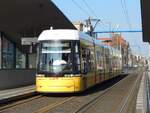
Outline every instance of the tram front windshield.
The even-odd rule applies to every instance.
[[[39,68],[38,71],[41,72],[45,72],[51,74],[49,73],[55,74],[59,74],[59,73],[63,74],[72,73],[76,71],[79,71],[78,65],[80,61],[79,60],[79,55],[74,55],[78,57],[75,57],[74,57],[73,52],[74,53],[76,49],[74,48],[78,48],[78,44],[71,41],[50,41],[46,42],[40,42],[40,46],[38,68]],[[72,68],[75,66],[77,67],[76,70],[73,70],[76,68]],[[76,61],[73,61],[73,58],[74,60]],[[76,58],[76,60],[75,59],[74,58]]]

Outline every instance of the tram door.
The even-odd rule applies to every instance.
[[[80,49],[81,51],[80,50],[81,54],[81,70],[83,82],[83,86],[85,90],[87,87],[87,76],[88,72],[87,63],[86,53],[85,48],[80,47],[82,48]]]
[[[100,50],[97,50],[96,55],[96,59],[97,71],[96,75],[99,80],[97,81],[100,82],[104,80],[104,68],[105,70],[104,65],[104,60],[101,48]]]
[[[95,73],[94,58],[94,53],[88,48],[81,48],[81,70],[83,77],[83,79],[84,83],[82,83],[86,86],[84,87],[89,87],[95,84]]]

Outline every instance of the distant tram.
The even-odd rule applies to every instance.
[[[88,35],[80,32],[76,30],[65,30],[59,29],[57,30],[46,30],[41,33],[38,39],[39,44],[38,59],[38,67],[36,77],[36,91],[42,93],[71,93],[80,92],[85,90],[93,86],[118,75],[122,72],[122,59],[120,51],[109,46],[103,45],[102,44],[99,40],[94,39]]]

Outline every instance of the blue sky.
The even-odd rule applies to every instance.
[[[101,19],[104,24],[99,24],[95,31],[99,31],[106,30],[108,31],[110,28],[108,24],[109,23],[111,23],[111,29],[128,30],[132,29],[133,30],[142,29],[141,26],[141,17],[140,0],[122,0],[126,2],[126,6],[123,3],[123,7],[126,7],[128,13],[131,27],[130,28],[128,23],[121,4],[121,0],[57,0],[52,0],[63,13],[67,16],[70,21],[83,21],[89,17],[89,16],[93,18],[97,18]],[[142,42],[142,33],[122,33],[122,36],[128,41],[129,41],[132,48],[134,52],[142,54],[145,56],[147,56],[148,50],[146,44]],[[110,35],[105,34],[101,34],[100,37],[107,37]],[[82,8],[80,8],[72,1],[74,1]],[[85,1],[90,7],[89,9],[84,2]]]

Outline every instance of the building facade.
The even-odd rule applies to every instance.
[[[11,40],[6,36],[5,35],[4,33],[0,32],[0,69],[6,69],[4,70],[9,69],[7,70],[12,69],[36,69],[36,55],[35,51],[34,53],[29,53],[28,51],[24,52],[22,47],[17,47],[17,44]]]
[[[0,82],[0,90],[11,88],[13,88],[23,86],[30,85],[35,83],[36,65],[36,52],[29,53],[31,52],[28,51],[24,51],[24,50],[23,46],[19,45],[9,38],[5,33],[1,32],[0,33]]]

